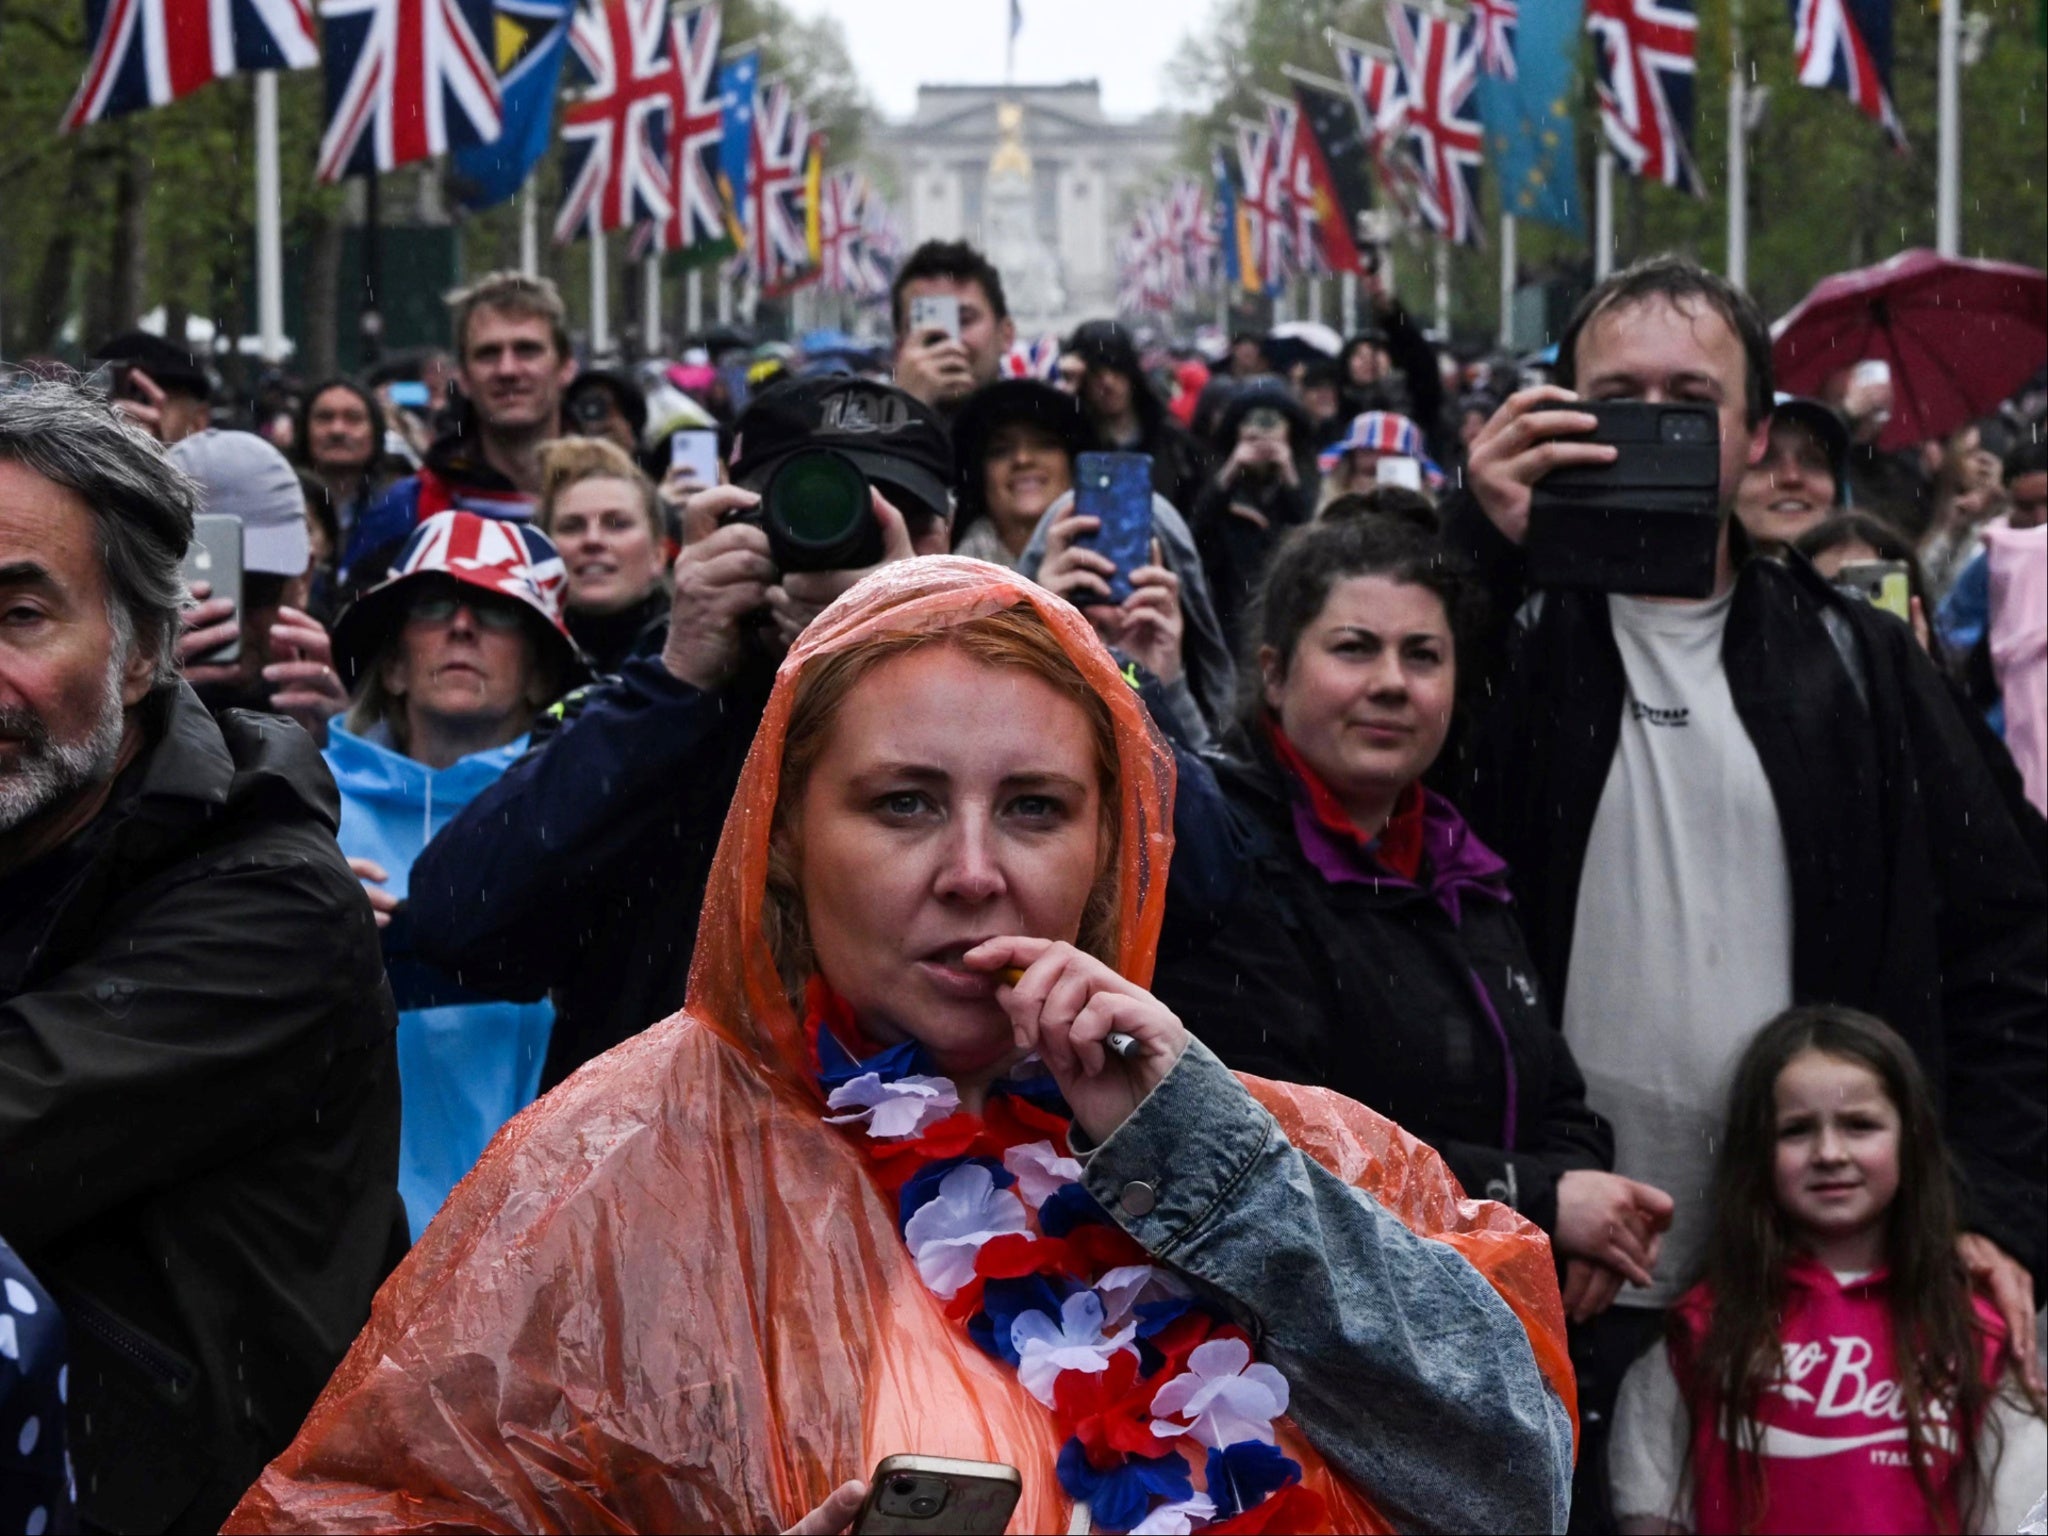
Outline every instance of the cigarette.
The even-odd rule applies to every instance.
[[[1134,1037],[1122,1031],[1113,1031],[1105,1037],[1104,1044],[1107,1050],[1120,1059],[1128,1060],[1137,1054],[1141,1043]],[[995,974],[1003,984],[1014,986],[1020,983],[1025,973],[1024,967],[1014,966],[1001,967]]]

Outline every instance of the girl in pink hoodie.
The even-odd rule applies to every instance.
[[[1882,1022],[1839,1006],[1794,1008],[1759,1031],[1735,1071],[1715,1185],[1715,1230],[1703,1278],[1672,1310],[1669,1340],[1630,1370],[1617,1405],[1610,1469],[1620,1529],[1638,1532],[1909,1532],[2017,1529],[2048,1477],[2048,1422],[2020,1384],[1998,1311],[1972,1293],[1959,1253],[1955,1206],[1933,1098],[1909,1048]]]

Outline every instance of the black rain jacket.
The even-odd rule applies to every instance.
[[[396,1022],[369,905],[337,848],[338,794],[309,737],[283,718],[229,711],[216,722],[185,686],[150,701],[146,743],[97,818],[62,847],[0,880],[0,1228],[57,1299],[70,1337],[69,1428],[82,1520],[110,1530],[215,1530],[266,1463],[283,1449],[368,1316],[372,1296],[407,1244],[396,1184],[399,1126]]]
[[[1435,802],[1431,842],[1446,852],[1422,884],[1328,880],[1301,849],[1285,774],[1261,746],[1239,760],[1178,758],[1175,864],[1153,990],[1228,1066],[1272,1079],[1329,1087],[1394,1119],[1440,1152],[1469,1194],[1510,1204],[1548,1231],[1556,1225],[1556,1181],[1566,1170],[1611,1168],[1613,1133],[1586,1105],[1583,1079],[1543,999],[1495,860],[1473,841],[1449,803]],[[1200,878],[1182,879],[1184,856],[1202,866]]]

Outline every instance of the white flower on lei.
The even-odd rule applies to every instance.
[[[1003,1156],[1004,1167],[1017,1178],[1019,1195],[1033,1211],[1037,1211],[1054,1192],[1068,1183],[1077,1183],[1083,1178],[1083,1168],[1077,1160],[1060,1156],[1048,1140],[1010,1148]]]
[[[1121,1350],[1137,1354],[1131,1340],[1136,1330],[1133,1324],[1105,1336],[1101,1298],[1086,1289],[1068,1297],[1062,1305],[1061,1321],[1056,1325],[1044,1313],[1034,1310],[1022,1312],[1013,1321],[1010,1341],[1019,1354],[1018,1379],[1043,1405],[1054,1407],[1053,1385],[1057,1375],[1071,1369],[1094,1375],[1106,1370],[1112,1357]]]
[[[1251,1350],[1241,1338],[1213,1339],[1197,1347],[1189,1356],[1187,1370],[1161,1387],[1152,1401],[1153,1433],[1169,1440],[1187,1433],[1203,1444],[1218,1449],[1252,1439],[1274,1444],[1273,1420],[1286,1412],[1290,1391],[1285,1377],[1273,1366],[1251,1362]]]
[[[960,1104],[953,1082],[943,1077],[910,1075],[885,1084],[877,1074],[866,1073],[832,1090],[828,1098],[828,1109],[851,1112],[825,1117],[829,1124],[865,1123],[869,1137],[885,1139],[913,1136],[953,1114]]]
[[[1190,1288],[1171,1272],[1151,1265],[1130,1265],[1109,1270],[1093,1287],[1103,1299],[1105,1311],[1105,1327],[1113,1328],[1132,1316],[1139,1305],[1165,1300],[1184,1298],[1191,1294]]]
[[[1216,1505],[1205,1493],[1196,1492],[1187,1500],[1160,1506],[1152,1511],[1138,1524],[1131,1528],[1129,1536],[1189,1536],[1197,1525],[1209,1522],[1216,1514]]]
[[[975,1260],[980,1248],[996,1236],[1027,1230],[1027,1212],[1012,1189],[996,1187],[988,1167],[968,1163],[949,1172],[941,1182],[936,1196],[918,1209],[905,1225],[905,1240],[925,1284],[942,1299],[950,1299],[973,1278]]]

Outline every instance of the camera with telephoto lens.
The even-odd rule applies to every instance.
[[[756,506],[731,513],[726,521],[758,525],[767,535],[773,562],[783,573],[862,569],[880,563],[884,554],[883,531],[874,513],[869,479],[848,456],[827,447],[806,447],[791,454],[772,470]]]

